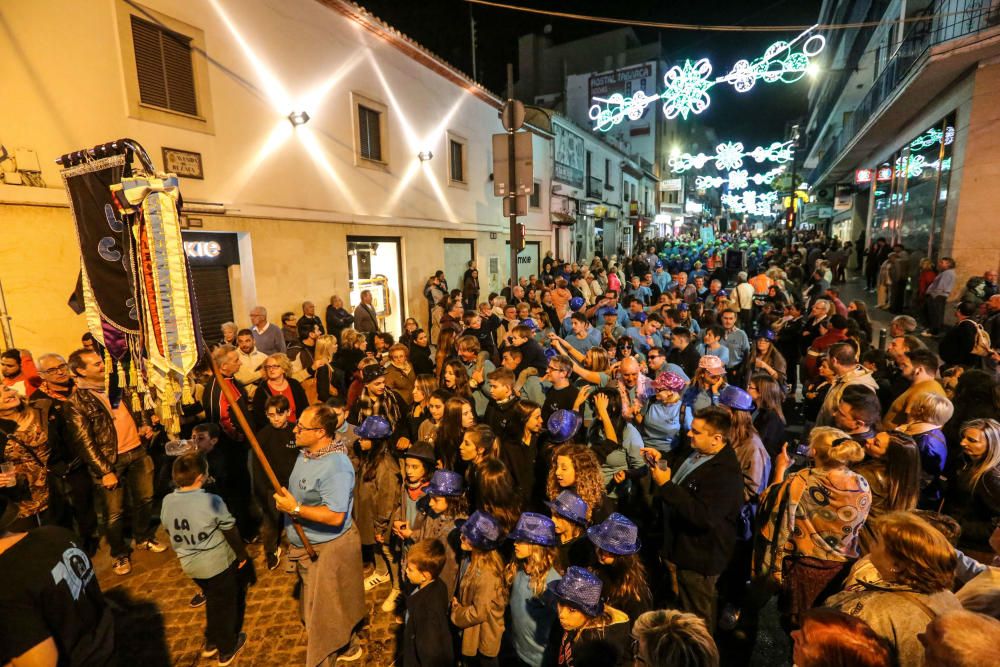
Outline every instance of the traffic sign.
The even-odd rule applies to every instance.
[[[502,126],[509,131],[517,131],[523,126],[525,118],[525,108],[522,102],[515,100],[507,100],[502,109],[500,116]]]
[[[513,134],[515,149],[515,183],[514,192],[519,195],[529,195],[533,189],[533,171],[532,136],[530,132],[517,132]],[[508,154],[508,133],[492,135],[494,190],[495,196],[508,196],[509,171]]]

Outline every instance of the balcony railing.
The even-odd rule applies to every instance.
[[[816,183],[818,178],[823,176],[863,128],[869,120],[879,115],[879,110],[911,72],[915,64],[923,60],[930,48],[950,40],[971,35],[997,25],[1000,20],[1000,8],[994,6],[993,0],[936,0],[926,12],[937,17],[926,21],[912,24],[901,43],[871,88],[849,117],[840,133],[835,137],[811,174],[808,182]]]
[[[587,196],[600,199],[603,198],[604,194],[603,182],[599,179],[594,177],[590,177],[588,182],[587,191]]]

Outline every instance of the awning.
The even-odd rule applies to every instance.
[[[577,222],[576,217],[566,213],[560,212],[551,212],[551,223],[558,226],[572,226]]]

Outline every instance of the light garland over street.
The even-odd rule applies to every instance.
[[[722,170],[735,170],[742,167],[744,159],[751,158],[757,163],[772,162],[779,164],[783,164],[792,160],[792,141],[774,142],[766,147],[759,146],[748,152],[744,150],[744,145],[740,142],[725,142],[717,146],[715,155],[683,153],[669,158],[669,165],[674,173],[682,173],[692,168],[701,169],[709,162],[713,162],[716,168]]]
[[[748,175],[747,170],[737,170],[728,172],[725,176],[696,176],[695,187],[700,190],[716,188],[725,186],[730,190],[739,190],[747,188],[751,182],[757,185],[770,185],[776,177],[785,171],[785,166],[780,166],[766,172],[752,175]]]
[[[744,93],[754,88],[758,81],[766,83],[793,83],[805,76],[812,58],[819,54],[825,46],[825,37],[813,33],[811,27],[790,42],[779,41],[769,46],[764,55],[752,61],[742,59],[736,62],[727,74],[712,78],[712,63],[706,57],[695,61],[685,60],[683,65],[675,65],[666,72],[663,79],[665,88],[662,92],[651,96],[640,90],[630,96],[615,93],[606,97],[593,97],[594,104],[590,107],[589,117],[595,124],[593,130],[605,132],[627,119],[639,120],[649,105],[659,101],[663,103],[662,110],[667,119],[703,113],[709,106],[711,101],[709,90],[719,84],[730,84],[737,92]]]

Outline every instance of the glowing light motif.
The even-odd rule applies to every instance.
[[[785,167],[781,166],[760,174],[749,175],[746,170],[730,171],[725,177],[697,176],[695,182],[695,187],[701,190],[721,187],[725,184],[729,190],[738,190],[748,188],[751,181],[756,185],[771,184],[776,177],[785,171]]]
[[[715,157],[704,154],[692,155],[688,153],[683,153],[670,158],[669,163],[673,172],[682,173],[692,168],[701,169],[709,162],[714,162],[717,169],[738,169],[743,166],[743,160],[750,157],[759,164],[766,162],[773,162],[781,164],[792,160],[792,141],[786,142],[774,142],[768,147],[759,146],[750,152],[746,152],[741,142],[728,142],[717,145]]]
[[[920,151],[938,145],[943,139],[944,145],[949,145],[954,142],[955,128],[952,126],[947,126],[943,132],[939,129],[935,128],[931,128],[911,142],[910,147],[912,151]]]
[[[719,84],[729,84],[739,93],[749,92],[759,80],[768,83],[793,83],[805,76],[812,57],[818,55],[825,47],[825,38],[810,29],[802,33],[790,42],[778,41],[768,47],[763,56],[752,61],[740,59],[727,74],[712,78],[712,63],[706,58],[695,61],[685,60],[683,66],[675,65],[666,72],[663,79],[665,88],[663,92],[650,96],[640,91],[629,97],[616,93],[605,98],[595,97],[589,111],[589,118],[595,122],[594,130],[605,132],[627,119],[638,120],[649,106],[660,100],[663,104],[662,110],[667,119],[702,113],[710,104],[709,90]]]
[[[734,213],[740,214],[745,213],[753,215],[766,216],[771,214],[773,205],[777,202],[778,192],[757,193],[751,189],[739,194],[726,193],[720,196],[721,204]]]

